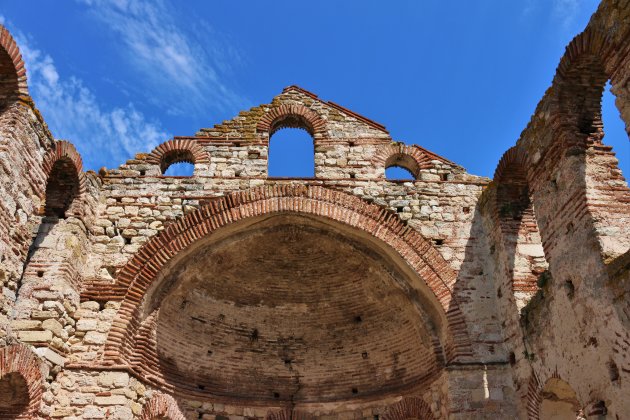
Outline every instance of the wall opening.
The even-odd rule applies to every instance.
[[[415,178],[411,171],[403,167],[399,166],[391,166],[386,168],[385,172],[386,176],[386,179],[391,180],[415,180]]]
[[[580,406],[575,392],[569,384],[558,378],[551,378],[545,385],[542,391],[542,399],[540,409],[540,419],[575,420],[580,412]]]
[[[314,177],[314,171],[315,167],[314,158],[314,142],[312,137],[305,129],[295,128],[283,128],[274,133],[270,139],[268,162],[268,172],[270,177],[293,177],[297,178],[308,177]]]
[[[191,150],[183,150],[172,150],[164,154],[161,159],[160,168],[163,175],[168,176],[193,176],[195,160]]]
[[[162,175],[169,176],[184,176],[188,177],[193,176],[194,170],[194,164],[187,162],[179,162],[171,164]]]
[[[512,283],[499,286],[507,289],[511,286],[516,306],[519,311],[528,303],[538,290],[539,277],[545,273],[548,267],[536,218],[524,164],[515,159],[502,167],[500,173],[496,178],[497,185],[496,208],[504,248],[506,253],[508,270],[511,274],[510,279]]]
[[[46,188],[44,215],[50,217],[65,218],[68,210],[79,193],[79,179],[77,169],[71,159],[65,157],[56,161],[50,173]]]
[[[619,162],[619,168],[622,172],[628,182],[628,176],[630,173],[630,142],[627,134],[625,130],[625,125],[623,120],[621,119],[619,111],[615,103],[616,98],[612,92],[610,82],[608,82],[605,87],[602,97],[602,120],[604,128],[604,136],[603,140],[605,144],[612,147]]]
[[[15,65],[9,55],[4,48],[0,48],[0,113],[5,110],[17,99],[18,85],[18,81],[15,69]]]
[[[0,418],[15,418],[26,412],[30,401],[27,382],[21,374],[16,372],[12,372],[5,375],[0,378]]]

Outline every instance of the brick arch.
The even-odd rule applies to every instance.
[[[399,166],[407,169],[416,179],[420,176],[420,171],[424,169],[429,169],[434,167],[432,161],[435,157],[423,152],[420,148],[399,143],[393,143],[382,148],[377,152],[372,160],[372,166],[385,169],[392,166]]]
[[[186,162],[194,165],[201,164],[209,164],[210,161],[207,152],[192,139],[171,139],[159,145],[151,152],[147,158],[147,162],[159,166],[162,173],[172,164],[180,162]]]
[[[18,45],[10,33],[4,26],[0,25],[0,108],[3,108],[13,101],[21,97],[29,97],[25,64],[21,55]]]
[[[169,395],[159,393],[155,393],[143,407],[140,416],[140,420],[160,420],[164,419],[173,420],[184,420],[186,419],[179,408],[174,398]]]
[[[308,413],[298,410],[285,409],[280,411],[269,412],[265,418],[265,420],[312,420],[316,418]]]
[[[256,129],[258,133],[268,133],[269,139],[277,130],[284,128],[298,128],[306,130],[313,138],[316,141],[324,139],[327,135],[326,128],[326,123],[317,113],[301,104],[283,104],[270,110],[262,116],[257,125]]]
[[[429,405],[421,398],[403,398],[401,401],[389,407],[382,417],[383,420],[401,420],[410,419],[427,420],[434,419],[435,417],[431,410]]]
[[[82,211],[81,201],[86,190],[87,181],[83,171],[82,158],[72,143],[64,140],[55,141],[52,148],[48,151],[44,157],[42,167],[47,180],[46,189],[46,194],[44,201],[47,209],[51,198],[49,195],[59,189],[70,188],[74,190],[67,199],[71,199],[71,203],[67,203],[68,205],[67,210],[76,215],[81,215]],[[52,185],[51,182],[58,182],[60,185]],[[66,179],[55,179],[52,177],[61,177]]]
[[[520,244],[530,247],[534,245],[542,246],[545,250],[545,244],[539,230],[533,203],[531,184],[529,180],[529,157],[520,147],[514,146],[504,153],[495,171],[493,182],[495,187],[495,191],[492,214],[494,225],[499,227],[500,239],[509,259],[508,270],[512,277],[511,281],[512,293],[518,293],[528,301],[538,289],[537,281],[539,275],[548,268],[547,257],[543,251],[542,259],[533,260],[529,258],[520,264],[515,264],[514,257]]]
[[[541,418],[541,409],[544,397],[546,387],[552,380],[558,380],[563,382],[573,389],[567,382],[563,380],[557,372],[555,372],[543,382],[539,378],[535,373],[532,373],[528,386],[527,401],[527,405],[526,407],[529,420],[545,420]],[[576,401],[579,405],[579,402],[576,395]]]
[[[3,412],[0,407],[0,417],[11,416],[10,418],[23,419],[34,418],[39,409],[43,391],[44,379],[41,369],[41,363],[39,358],[27,347],[21,344],[18,344],[0,348],[0,379],[8,374],[17,373],[23,378],[27,385],[29,402],[26,408],[20,413],[11,413]]]
[[[181,251],[220,228],[235,222],[253,217],[282,212],[291,212],[315,215],[330,219],[360,230],[390,246],[424,281],[433,294],[445,318],[446,341],[443,348],[448,361],[471,354],[471,345],[464,318],[452,293],[456,278],[454,272],[433,245],[412,228],[407,226],[395,215],[376,205],[368,203],[355,196],[317,186],[274,186],[257,188],[225,196],[189,214],[173,223],[143,246],[118,274],[116,284],[94,283],[83,292],[82,299],[109,300],[122,300],[120,309],[114,322],[105,347],[105,357],[125,363],[129,356],[122,352],[133,348],[133,339],[140,324],[140,306],[147,292],[162,268]]]

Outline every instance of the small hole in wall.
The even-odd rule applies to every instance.
[[[444,239],[434,239],[433,241],[436,246],[440,246],[444,244]]]
[[[126,245],[132,244],[131,243],[131,237],[125,237],[124,240]]]
[[[462,209],[464,214],[469,214],[470,212],[470,207],[463,207],[463,209]]]
[[[571,299],[574,297],[575,291],[575,287],[572,281],[572,280],[569,279],[565,281],[564,286],[568,297]]]
[[[356,388],[352,388],[352,394],[358,394],[358,389]]]
[[[510,365],[514,366],[516,363],[516,357],[514,352],[510,352],[509,357],[509,361]]]
[[[449,174],[445,173],[441,174],[441,180],[444,181],[448,181],[450,177]]]
[[[609,373],[610,379],[612,382],[616,382],[619,378],[619,370],[616,364],[613,360],[610,360],[607,364],[608,371]]]
[[[274,399],[278,399],[280,398],[280,394],[277,392],[273,392],[273,395]]]
[[[210,356],[214,353],[213,352],[212,350],[207,350],[207,355]]]
[[[404,207],[400,206],[398,208],[397,206],[397,211],[398,213],[402,213],[404,211]]]
[[[362,321],[362,317],[360,315],[356,315],[358,316],[355,316],[354,321],[356,323],[361,323]]]
[[[350,173],[350,177],[351,179],[355,179],[356,177],[356,175],[354,173]]]
[[[290,358],[286,358],[285,360],[284,358],[284,364],[287,366],[291,365],[292,361]]]
[[[367,352],[363,352],[362,354],[362,358],[365,359],[369,358],[368,357],[368,353]]]
[[[198,384],[197,387],[199,390],[205,390],[205,386],[200,384]]]
[[[37,276],[41,278],[42,277],[44,276],[44,271],[37,271]]]
[[[501,298],[502,296],[502,290],[503,289],[499,288],[497,290],[497,298]]]
[[[373,420],[379,420],[379,415],[374,415],[373,418]]]
[[[250,336],[250,340],[253,341],[258,341],[259,337],[259,331],[255,328],[251,331]]]
[[[144,176],[146,175],[146,171],[145,170],[141,170],[140,172],[140,176]]]

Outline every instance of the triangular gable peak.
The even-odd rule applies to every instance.
[[[263,143],[267,143],[271,135],[276,131],[283,128],[302,128],[309,132],[318,144],[332,143],[357,144],[386,144],[393,140],[384,126],[359,114],[330,101],[324,101],[315,94],[295,85],[286,88],[269,103],[254,107],[247,111],[241,111],[237,117],[210,128],[203,128],[196,134],[197,138],[235,141],[237,140]]]

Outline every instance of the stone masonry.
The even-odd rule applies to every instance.
[[[17,45],[5,27],[0,29],[0,419],[486,419],[630,419],[630,191],[610,147],[605,146],[600,96],[609,81],[620,113],[630,134],[630,0],[604,0],[584,31],[568,45],[552,83],[514,147],[504,153],[492,180],[467,173],[462,167],[419,146],[394,141],[382,125],[294,85],[286,88],[268,104],[257,106],[191,137],[175,137],[113,169],[84,172],[80,156],[70,141],[54,139],[29,96],[25,68]],[[300,179],[267,177],[268,150],[273,133],[284,128],[304,128],[313,138],[315,177]],[[180,161],[195,165],[191,177],[164,176],[167,167]],[[386,180],[385,168],[401,166],[413,174],[414,180]]]

